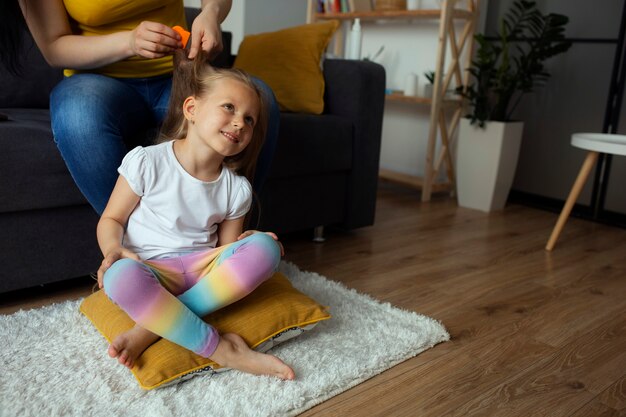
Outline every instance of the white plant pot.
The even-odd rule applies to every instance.
[[[423,97],[428,98],[432,98],[433,93],[434,85],[430,83],[425,83],[423,89]]]
[[[484,129],[475,125],[471,125],[468,119],[463,118],[460,123],[456,162],[456,180],[458,204],[463,207],[489,212],[503,209],[513,182],[516,169],[523,131],[523,122],[487,122]]]

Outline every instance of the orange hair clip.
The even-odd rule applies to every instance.
[[[190,37],[190,32],[189,32],[180,26],[174,26],[172,29],[176,31],[181,37],[183,48],[186,48]]]

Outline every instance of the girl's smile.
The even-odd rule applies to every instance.
[[[222,131],[222,133],[227,139],[236,144],[239,143],[239,135],[237,134],[232,133],[224,131]]]

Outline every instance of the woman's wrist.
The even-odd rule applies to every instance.
[[[117,32],[115,35],[119,37],[118,41],[120,45],[121,60],[127,59],[138,55],[135,50],[134,41],[135,43],[134,31],[125,31],[123,32]]]
[[[227,16],[230,10],[230,6],[232,2],[227,1],[213,0],[203,0],[201,7],[201,13],[199,14],[204,14],[206,16],[211,16],[219,24],[223,22]]]

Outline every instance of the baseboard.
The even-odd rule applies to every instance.
[[[516,190],[511,190],[508,199],[509,202],[523,205],[560,214],[564,204],[564,200],[557,199],[520,191]],[[602,210],[595,216],[591,207],[586,205],[575,204],[570,216],[618,227],[626,228],[626,214],[614,212],[606,210]]]

